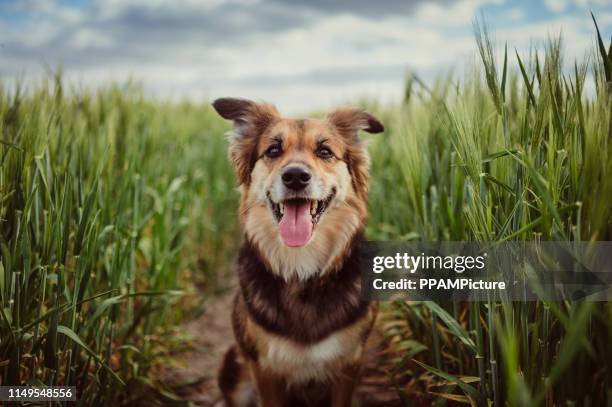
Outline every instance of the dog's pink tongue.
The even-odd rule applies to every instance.
[[[286,202],[284,210],[284,214],[279,224],[279,229],[283,242],[288,246],[295,247],[304,246],[309,240],[311,236],[313,227],[312,220],[310,213],[310,203],[306,201],[302,203],[292,203]]]

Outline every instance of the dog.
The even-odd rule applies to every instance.
[[[382,133],[384,125],[371,114],[357,108],[339,108],[323,119],[292,119],[282,117],[274,106],[242,99],[223,98],[215,100],[212,107],[224,118],[234,122],[229,139],[229,156],[237,176],[240,194],[240,220],[244,233],[244,241],[238,253],[237,271],[240,288],[234,300],[232,322],[236,343],[226,352],[218,377],[218,383],[227,406],[350,406],[354,389],[359,379],[364,347],[376,318],[377,306],[362,299],[359,263],[367,214],[369,156],[358,132]]]

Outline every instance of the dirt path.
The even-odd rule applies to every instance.
[[[193,348],[176,356],[182,366],[165,371],[163,380],[172,387],[176,387],[176,392],[187,401],[203,406],[210,406],[221,405],[221,397],[216,382],[216,375],[223,356],[226,350],[234,341],[230,316],[233,297],[235,289],[228,289],[222,294],[212,298],[206,307],[205,313],[199,318],[184,325],[185,331],[196,339]],[[389,406],[401,406],[394,390],[389,386],[384,373],[377,366],[376,362],[380,348],[380,340],[378,345],[373,346],[366,354],[366,366],[361,383],[356,392],[356,397],[361,407]]]

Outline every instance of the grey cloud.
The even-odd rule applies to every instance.
[[[236,82],[236,85],[243,85],[251,87],[259,87],[278,86],[287,87],[293,85],[301,85],[308,84],[328,86],[341,86],[357,82],[364,82],[380,80],[386,78],[400,78],[404,76],[407,68],[405,64],[392,64],[388,65],[354,65],[321,69],[314,69],[304,73],[280,75],[255,75],[246,77]]]
[[[17,2],[5,1],[0,1],[0,11],[7,12],[23,11],[24,12],[44,12],[49,10],[49,8],[53,6],[52,1],[44,0],[22,0]]]
[[[108,65],[132,61],[140,63],[155,62],[165,58],[169,61],[183,53],[191,53],[191,59],[200,59],[208,49],[220,44],[225,46],[238,45],[243,46],[265,34],[273,34],[295,27],[307,25],[309,21],[309,15],[292,13],[287,6],[273,3],[253,4],[225,3],[215,8],[165,6],[152,8],[140,5],[130,5],[119,9],[117,13],[104,17],[103,3],[89,9],[82,20],[76,23],[64,22],[59,32],[47,39],[43,44],[31,45],[18,35],[6,40],[0,54],[32,63],[40,62],[61,63],[70,66]],[[82,48],[71,45],[76,36],[84,30],[98,32],[112,42],[109,47],[90,45]]]
[[[275,2],[312,10],[324,13],[341,13],[354,14],[363,17],[377,18],[383,16],[401,14],[408,15],[413,13],[418,5],[425,3],[450,4],[454,0],[370,0],[273,0]]]
[[[143,38],[168,41],[200,39],[209,40],[232,40],[250,34],[266,32],[277,32],[307,23],[308,18],[287,11],[286,7],[281,7],[275,4],[267,3],[260,5],[233,3],[225,3],[213,9],[205,9],[194,7],[172,7],[150,8],[133,5],[122,10],[120,14],[109,21],[99,21],[105,28],[118,31],[122,36],[135,35],[139,38]]]

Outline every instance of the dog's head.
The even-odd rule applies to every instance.
[[[248,239],[257,245],[273,268],[308,268],[324,268],[323,259],[331,257],[334,251],[345,248],[355,233],[363,226],[366,216],[366,203],[369,159],[366,151],[358,136],[358,132],[381,133],[384,129],[380,121],[370,114],[359,109],[345,108],[335,110],[324,119],[290,119],[281,117],[275,107],[241,99],[223,98],[215,101],[213,106],[222,117],[233,121],[234,127],[230,140],[230,157],[235,167],[241,190],[241,219]],[[303,257],[317,254],[318,264],[303,264]]]

